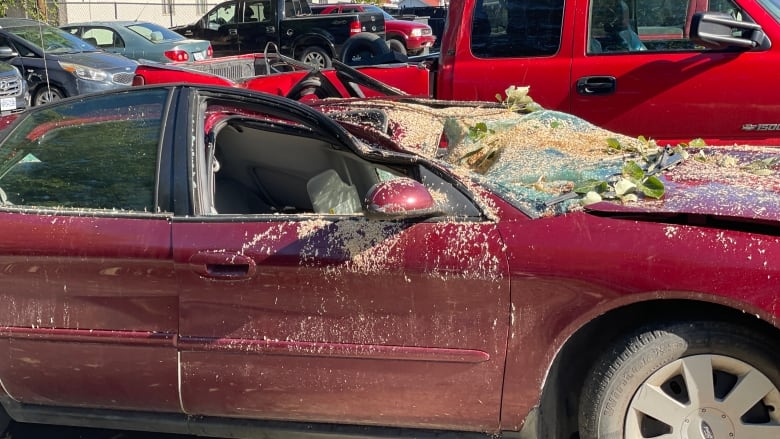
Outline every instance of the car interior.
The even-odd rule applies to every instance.
[[[383,178],[392,178],[395,173],[360,159],[353,153],[320,139],[289,133],[262,121],[242,116],[235,116],[226,119],[213,128],[214,152],[210,159],[213,173],[214,201],[215,212],[221,214],[323,213],[338,214],[362,214],[362,197],[372,186]]]
[[[207,130],[206,163],[207,169],[211,169],[212,207],[210,214],[231,215],[264,214],[306,214],[363,215],[365,208],[365,196],[376,183],[399,177],[411,177],[425,185],[447,214],[462,217],[481,217],[481,212],[467,195],[432,170],[418,164],[403,166],[392,166],[369,162],[351,151],[292,125],[251,116],[233,114],[223,116]]]

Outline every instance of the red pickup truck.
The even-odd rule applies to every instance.
[[[574,114],[604,128],[634,136],[642,135],[670,143],[702,138],[711,144],[751,143],[780,145],[780,88],[777,83],[777,70],[780,63],[780,5],[774,0],[451,0],[439,57],[428,73],[436,75],[431,95],[443,99],[495,101],[510,86],[530,86],[530,96],[544,107]]]
[[[325,5],[312,5],[312,12],[319,14],[339,14],[344,13],[367,12],[381,13],[384,17],[385,23],[385,33],[387,42],[390,48],[405,55],[419,55],[434,45],[436,38],[431,27],[426,24],[408,20],[398,19],[375,5],[354,3],[337,3]]]

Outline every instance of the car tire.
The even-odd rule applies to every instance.
[[[370,65],[375,63],[374,60],[380,60],[385,59],[387,55],[391,53],[388,43],[382,38],[375,34],[367,32],[359,33],[349,38],[342,47],[341,58],[344,63],[348,65]]]
[[[403,43],[400,41],[396,39],[390,39],[386,41],[389,48],[389,49],[402,55],[407,55],[407,51]]]
[[[623,338],[596,363],[584,385],[581,398],[579,417],[581,439],[644,438],[660,436],[674,438],[703,437],[780,437],[780,356],[777,342],[773,339],[736,325],[719,322],[699,321],[658,326]],[[764,435],[756,435],[759,429]]]
[[[66,97],[65,93],[56,86],[47,86],[43,84],[36,89],[31,100],[31,105],[35,106],[57,101],[62,99]]]
[[[323,49],[317,46],[312,46],[302,50],[299,60],[316,68],[329,68],[332,64],[331,56]]]

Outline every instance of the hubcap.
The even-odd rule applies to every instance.
[[[698,410],[693,411],[686,416],[680,429],[681,433],[683,439],[711,439],[724,438],[729,439],[735,437],[735,431],[733,423],[727,414],[719,410],[712,408],[703,408]]]
[[[624,438],[737,439],[741,438],[760,439],[780,438],[780,391],[763,373],[746,362],[730,357],[718,355],[697,355],[680,359],[663,367],[651,375],[636,392],[630,403],[626,418]]]

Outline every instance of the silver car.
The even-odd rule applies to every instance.
[[[0,115],[3,115],[16,112],[21,111],[27,108],[29,104],[29,94],[26,81],[15,67],[6,63],[0,62]]]
[[[148,60],[163,63],[196,61],[211,58],[213,54],[211,43],[205,40],[188,39],[177,33],[155,23],[134,21],[94,21],[81,23],[71,23],[60,27],[65,31],[84,40],[94,46],[104,50],[122,55],[135,60]]]

